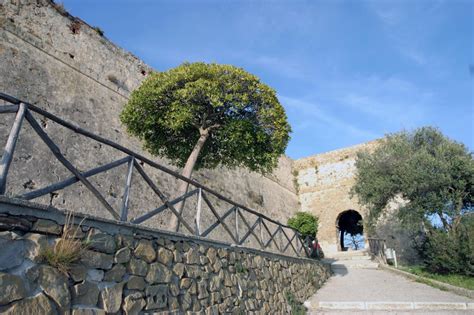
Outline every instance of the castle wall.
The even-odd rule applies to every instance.
[[[366,209],[362,208],[359,204],[356,196],[351,197],[350,192],[355,180],[355,162],[357,151],[368,149],[374,146],[376,142],[370,142],[350,147],[341,149],[297,160],[294,163],[294,168],[301,206],[301,211],[309,212],[319,217],[319,221],[318,238],[324,251],[327,252],[336,252],[338,242],[336,225],[337,217],[341,212],[352,209],[358,211],[364,219],[366,213]]]
[[[27,1],[3,1],[0,7],[0,91],[36,105],[84,128],[129,148],[161,164],[175,169],[167,160],[151,156],[143,151],[139,141],[128,136],[119,120],[119,115],[131,91],[136,88],[152,69],[136,57],[113,44],[87,24],[70,16],[49,0]],[[291,176],[292,162],[288,157],[281,157],[279,166],[274,173],[266,176],[239,168],[231,170],[221,168],[196,172],[193,178],[233,200],[283,223],[300,207]],[[9,176],[7,195],[21,194],[72,176],[53,156],[30,127],[24,122]],[[36,116],[46,131],[58,145],[65,156],[80,170],[87,170],[123,157],[123,154],[64,129],[47,119]],[[100,204],[81,183],[76,186],[33,200],[59,208],[86,212],[97,216],[110,217]],[[116,210],[120,207],[126,172],[126,164],[121,167],[89,179]],[[132,181],[130,217],[136,217],[162,204],[145,183],[135,176]],[[177,181],[169,175],[144,167],[163,192],[172,198],[177,187]],[[0,117],[0,145],[4,145],[14,117],[13,113]],[[168,212],[150,221],[149,226],[166,228],[170,216]],[[192,223],[197,201],[189,201],[184,216]],[[203,213],[203,222],[209,224],[216,219],[209,212]],[[222,214],[230,205],[219,204],[218,212]],[[215,237],[225,234],[219,226]]]

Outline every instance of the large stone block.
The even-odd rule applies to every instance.
[[[10,308],[9,308],[2,314],[9,315],[15,315],[52,314],[50,315],[58,314],[53,304],[44,293],[40,293],[32,297],[26,298],[17,302],[13,303]]]
[[[19,300],[25,297],[27,293],[24,282],[22,278],[18,276],[4,273],[0,273],[0,305],[7,304],[14,301]]]

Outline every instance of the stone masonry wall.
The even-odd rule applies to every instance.
[[[292,311],[287,303],[287,296],[292,295],[299,301],[304,301],[316,291],[329,276],[329,268],[318,261],[271,254],[242,247],[230,247],[218,242],[170,233],[89,217],[75,216],[74,221],[79,232],[76,238],[89,240],[78,261],[72,264],[67,272],[62,272],[46,263],[43,257],[46,248],[52,248],[61,236],[65,219],[64,212],[28,203],[11,200],[1,197],[0,205],[0,313],[5,314],[217,314],[284,314]]]
[[[161,164],[175,169],[167,160],[151,156],[143,151],[139,141],[128,136],[119,120],[119,115],[131,90],[136,88],[152,69],[139,59],[113,44],[84,22],[67,14],[62,8],[48,0],[9,0],[0,2],[0,91],[36,105],[97,134],[123,145]],[[231,170],[221,168],[196,172],[195,179],[235,201],[283,223],[299,208],[291,174],[292,160],[282,156],[278,167],[273,174],[266,176],[239,168]],[[25,121],[21,132],[8,179],[7,195],[18,195],[72,176],[53,156]],[[46,119],[36,116],[43,128],[57,144],[65,156],[79,169],[84,171],[123,157],[121,153],[65,129]],[[34,200],[54,207],[84,212],[98,216],[109,217],[106,211],[84,186],[78,184]],[[90,178],[91,181],[115,209],[120,208],[126,173],[126,164],[118,168]],[[161,205],[161,202],[137,175],[132,180],[130,217],[136,217]],[[145,166],[146,170],[160,189],[170,197],[175,197],[177,182],[174,178]],[[0,115],[0,145],[4,145],[14,118],[14,114]],[[169,211],[146,223],[157,228],[166,228],[170,217]],[[184,214],[192,225],[196,201],[188,201]],[[213,223],[214,218],[209,211],[202,213],[203,226]],[[230,206],[226,204],[218,204],[217,211],[222,215]],[[219,226],[215,238],[226,233]]]
[[[318,238],[324,251],[327,252],[336,252],[338,242],[336,225],[337,217],[341,212],[352,209],[357,211],[364,217],[367,211],[360,206],[356,197],[351,198],[349,191],[354,183],[355,167],[355,159],[358,151],[368,149],[375,146],[376,142],[374,141],[355,146],[341,149],[309,157],[295,161],[294,166],[294,172],[296,178],[301,206],[301,211],[310,212],[319,217]]]

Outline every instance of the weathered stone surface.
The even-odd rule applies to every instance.
[[[130,294],[125,297],[124,302],[123,309],[126,315],[137,315],[143,309],[146,304],[144,297],[143,299],[143,294],[140,292],[136,292]]]
[[[216,262],[217,258],[217,252],[215,248],[211,247],[212,248],[209,248],[206,255],[208,258],[211,264],[214,264]]]
[[[157,256],[157,260],[163,264],[169,266],[170,266],[173,261],[173,252],[165,248],[161,247],[158,249]]]
[[[25,250],[25,242],[22,240],[12,240],[0,238],[0,247],[1,251],[0,260],[0,270],[5,270],[13,268],[19,266],[23,262],[26,255]]]
[[[34,233],[28,233],[23,237],[25,245],[26,256],[25,257],[31,260],[36,262],[40,262],[42,258],[41,253],[49,246],[48,237],[45,235]]]
[[[72,311],[72,315],[105,315],[106,313],[103,309],[95,308],[89,308],[79,307],[81,308],[73,309]]]
[[[180,303],[183,310],[184,311],[186,311],[190,309],[192,305],[192,295],[187,292],[185,293],[179,297]]]
[[[175,263],[173,267],[173,272],[180,278],[182,277],[184,273],[185,265],[181,263]]]
[[[52,303],[46,296],[44,293],[40,293],[32,297],[26,298],[17,302],[13,303],[11,307],[6,310],[3,314],[8,315],[22,315],[45,314],[58,314],[54,307]]]
[[[208,297],[209,296],[207,288],[207,282],[203,280],[201,281],[199,281],[197,285],[198,291],[198,299],[200,299],[200,300]]]
[[[130,249],[127,247],[126,247],[119,249],[116,253],[114,258],[114,262],[118,264],[123,263],[127,263],[130,261],[131,253]]]
[[[194,249],[196,248],[191,247],[186,254],[186,263],[189,264],[199,264],[200,262],[199,255],[200,257],[198,250]]]
[[[94,306],[97,304],[99,295],[99,290],[96,284],[92,283],[88,281],[84,281],[84,282],[77,284],[72,287],[72,300],[73,304],[90,305]]]
[[[97,282],[99,282],[103,280],[104,278],[104,272],[103,270],[95,269],[89,269],[88,271],[87,269],[87,274],[86,279],[90,281]]]
[[[104,277],[104,281],[109,281],[118,282],[122,281],[123,276],[125,275],[126,269],[122,264],[117,264],[111,269],[105,273]]]
[[[128,272],[129,272],[134,275],[142,276],[146,276],[148,272],[148,264],[142,260],[134,258],[131,258],[131,259],[127,267]]]
[[[142,259],[146,262],[150,263],[154,261],[156,257],[156,253],[154,248],[152,242],[147,240],[140,240],[137,246],[134,251],[134,255],[138,258]]]
[[[7,304],[14,301],[24,298],[27,294],[24,282],[21,277],[14,275],[4,273],[0,273],[0,305]]]
[[[134,290],[144,290],[146,285],[145,279],[143,277],[139,276],[131,275],[128,280],[126,286],[127,289]]]
[[[221,279],[217,276],[213,276],[210,281],[210,285],[209,288],[211,292],[219,291],[221,287]]]
[[[203,272],[200,267],[201,266],[185,265],[185,269],[187,277],[195,278],[202,277],[203,273]]]
[[[38,279],[38,283],[47,295],[56,302],[60,309],[64,310],[68,309],[70,305],[71,299],[70,293],[68,287],[68,281],[65,275],[61,273],[56,269],[52,267],[44,265],[40,265],[38,269],[39,275]]]
[[[163,308],[167,306],[168,296],[168,290],[167,285],[153,285],[147,287],[146,290],[147,304],[145,309],[147,310],[158,309]]]
[[[81,257],[81,261],[85,266],[90,268],[109,269],[112,267],[113,261],[113,256],[106,254],[89,250],[84,250]]]
[[[0,216],[0,231],[8,231],[12,230],[23,231],[27,232],[31,230],[33,224],[28,220],[24,218],[18,217],[12,217]]]
[[[101,305],[104,310],[108,313],[114,313],[119,312],[122,301],[122,297],[123,287],[124,283],[118,283],[108,287],[103,288],[100,293],[101,301]]]
[[[158,283],[168,283],[171,281],[172,273],[166,266],[160,263],[154,263],[149,265],[149,270],[146,276],[146,281],[151,284]]]
[[[87,268],[81,264],[76,264],[70,268],[69,273],[70,277],[76,282],[79,282],[85,280],[87,275]]]
[[[177,249],[176,249],[174,250],[173,251],[173,258],[175,263],[181,263],[183,261],[183,257],[181,252]]]
[[[35,231],[49,234],[60,235],[62,232],[62,227],[55,222],[50,220],[40,219],[38,219],[34,224],[32,230]]]
[[[108,234],[102,233],[98,233],[93,235],[90,237],[90,248],[97,251],[109,254],[113,254],[115,252],[116,248],[116,243],[114,237]]]

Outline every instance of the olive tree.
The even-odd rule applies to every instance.
[[[455,228],[459,223],[463,214],[472,210],[472,206],[474,199],[474,161],[472,155],[464,145],[447,138],[438,130],[432,127],[424,127],[411,132],[404,131],[386,136],[373,152],[359,152],[356,162],[356,182],[352,190],[358,197],[361,203],[368,207],[372,224],[387,207],[389,203],[397,198],[403,200],[399,209],[400,218],[407,224],[413,223],[418,224],[434,216],[439,220],[446,231]]]
[[[474,162],[472,154],[465,146],[446,137],[437,129],[430,127],[424,127],[411,132],[400,132],[386,136],[372,152],[359,152],[356,162],[356,181],[352,191],[369,210],[369,227],[374,226],[379,216],[386,211],[388,205],[393,201],[398,201],[399,205],[397,214],[408,231],[413,233],[413,244],[420,254],[429,270],[435,272],[461,272],[468,275],[474,274],[474,234],[472,230],[474,193]]]
[[[257,77],[236,66],[197,62],[199,63],[185,63],[168,71],[151,73],[144,81],[139,88],[132,92],[130,97],[120,116],[122,122],[126,125],[128,132],[142,140],[145,148],[154,155],[165,157],[177,166],[182,168],[182,175],[190,179],[193,170],[201,168],[213,168],[220,164],[228,167],[243,166],[253,171],[270,172],[277,164],[279,156],[285,152],[291,130],[283,107],[278,100],[274,90],[260,81]],[[182,181],[178,189],[179,194],[185,193],[189,185]]]

